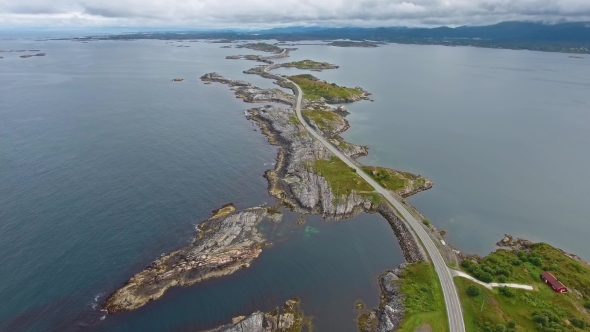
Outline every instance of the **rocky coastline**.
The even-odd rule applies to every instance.
[[[263,247],[269,245],[257,227],[264,218],[268,216],[267,208],[251,208],[236,213],[235,209],[227,214],[218,214],[199,224],[197,236],[193,242],[185,247],[170,253],[154,261],[142,271],[127,281],[126,285],[110,295],[105,304],[105,309],[110,313],[134,310],[153,300],[160,298],[168,288],[175,286],[187,286],[208,279],[230,274],[242,268],[246,268],[260,253]]]
[[[300,301],[296,297],[285,302],[282,308],[276,308],[272,311],[267,313],[256,311],[247,317],[241,316],[233,318],[232,323],[201,332],[292,332],[301,332],[305,326],[307,331],[312,331],[311,324],[311,318],[304,315],[303,311],[300,310]]]
[[[401,292],[401,287],[398,281],[402,275],[401,271],[405,268],[405,264],[401,264],[397,269],[387,271],[378,277],[381,294],[379,307],[368,312],[361,314],[357,319],[357,323],[359,332],[385,332],[396,331],[399,327],[404,317],[404,305],[403,300],[404,296]]]

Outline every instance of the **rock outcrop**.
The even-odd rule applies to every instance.
[[[194,242],[184,248],[172,252],[162,257],[127,281],[126,285],[115,292],[106,300],[105,309],[110,313],[133,310],[144,305],[149,301],[159,299],[169,287],[190,285],[204,280],[229,274],[248,266],[254,258],[258,257],[263,247],[267,244],[264,238],[257,229],[257,225],[267,216],[267,210],[263,208],[252,208],[237,213],[233,212],[221,217],[209,219],[198,226],[199,231]]]
[[[293,109],[271,106],[249,109],[248,117],[259,124],[263,133],[268,136],[270,143],[281,147],[275,169],[267,172],[265,176],[269,181],[269,190],[271,194],[298,212],[319,214],[328,219],[340,219],[352,216],[364,210],[368,211],[374,207],[371,198],[352,191],[349,195],[337,195],[333,193],[326,179],[313,171],[312,165],[317,159],[329,160],[333,155],[318,141],[312,138],[298,121]]]
[[[401,273],[401,269],[405,268],[404,263],[396,269],[392,271],[387,271],[379,277],[379,283],[381,290],[381,296],[379,308],[370,311],[361,315],[357,320],[358,327],[360,332],[389,332],[397,330],[404,316],[404,312],[403,295],[400,291],[400,286],[398,282]]]
[[[258,311],[247,317],[242,316],[234,318],[231,324],[218,327],[204,332],[293,332],[298,332],[302,331],[305,325],[307,331],[312,331],[311,318],[304,316],[303,312],[299,309],[299,300],[295,298],[289,300],[285,303],[280,311],[278,307],[271,312],[265,313]]]

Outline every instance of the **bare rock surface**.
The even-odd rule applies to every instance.
[[[404,312],[403,295],[400,291],[400,286],[397,281],[401,273],[401,269],[405,268],[404,264],[392,271],[387,271],[379,277],[379,284],[381,291],[380,307],[363,314],[357,320],[358,326],[360,332],[389,332],[397,330],[404,316]]]
[[[222,217],[209,219],[198,226],[199,231],[194,242],[184,248],[172,252],[155,261],[150,265],[127,281],[126,285],[115,292],[107,299],[105,306],[109,313],[128,311],[141,307],[151,300],[159,299],[169,287],[190,285],[207,279],[230,274],[241,268],[248,267],[251,261],[259,255],[262,249],[266,244],[264,237],[257,231],[257,226],[267,214],[266,208],[252,208],[235,213],[231,213]]]
[[[249,109],[248,116],[259,124],[263,133],[268,136],[271,144],[281,146],[275,170],[267,172],[266,176],[270,182],[270,193],[298,212],[319,214],[328,219],[340,219],[352,216],[364,210],[369,210],[373,207],[371,198],[352,191],[349,195],[337,195],[333,193],[327,180],[314,172],[311,166],[317,160],[327,160],[334,155],[320,143],[310,136],[299,122],[292,108],[283,108],[272,106]]]
[[[258,311],[253,313],[247,317],[242,316],[234,318],[231,324],[225,325],[209,330],[202,332],[298,332],[302,331],[303,327],[307,327],[307,331],[312,331],[311,318],[304,316],[304,314],[299,308],[299,300],[295,298],[287,301],[279,311],[278,307],[271,312],[265,313]]]

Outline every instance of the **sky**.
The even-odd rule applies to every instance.
[[[412,26],[441,26],[480,25],[517,20],[552,22],[567,21],[590,21],[590,0],[0,0],[0,29],[27,27],[79,28],[106,27],[175,27],[198,28],[264,28],[288,26]]]

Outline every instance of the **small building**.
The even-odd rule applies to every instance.
[[[346,111],[346,107],[342,105],[339,105],[336,109],[337,111],[341,111],[342,112]]]
[[[549,272],[545,271],[540,276],[541,280],[551,287],[555,292],[560,293],[566,293],[568,290],[566,286],[562,283],[554,276]]]

